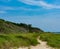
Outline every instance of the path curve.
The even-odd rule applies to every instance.
[[[47,42],[39,40],[40,37],[37,38],[37,39],[40,44],[39,44],[36,46],[30,46],[30,49],[55,49],[53,48],[48,46],[47,43]],[[26,47],[20,48],[22,47],[18,48],[19,49],[28,49],[28,47]]]

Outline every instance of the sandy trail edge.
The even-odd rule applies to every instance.
[[[36,46],[30,46],[30,49],[55,49],[53,48],[48,46],[47,43],[47,42],[39,40],[40,37],[37,38],[37,39],[40,44],[39,44]],[[21,48],[21,47],[17,49],[28,49],[28,47],[23,47]]]

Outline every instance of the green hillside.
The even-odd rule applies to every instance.
[[[24,47],[28,46],[26,47],[32,46],[36,46],[37,44],[41,44],[37,41],[37,37],[41,37],[39,39],[43,41],[46,41],[48,43],[46,44],[54,48],[59,49],[60,49],[60,34],[54,33],[56,34],[52,33],[48,32],[50,33],[46,32],[44,32],[44,31],[36,27],[32,27],[32,25],[30,24],[20,23],[16,23],[8,21],[6,21],[2,19],[0,19],[0,49],[10,49],[15,47],[19,48],[17,47],[21,47],[26,46]]]
[[[15,23],[3,20],[4,19],[0,19],[0,33],[17,33],[21,32],[19,33],[25,32],[23,33],[32,32],[43,32],[41,29],[33,27],[29,24],[28,25],[23,23]]]

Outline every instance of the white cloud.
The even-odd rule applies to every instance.
[[[54,9],[52,8],[59,9],[60,9],[60,6],[58,5],[50,4],[45,2],[41,0],[37,1],[33,0],[17,0],[26,4],[32,5],[41,6],[44,8],[49,9]]]
[[[6,13],[6,11],[0,11],[0,14],[2,14]]]
[[[40,6],[42,6],[49,9],[54,8],[60,8],[60,6],[51,4],[49,4],[43,1],[40,1]],[[39,4],[38,3],[38,5],[39,5]]]
[[[16,7],[4,6],[0,6],[0,10],[5,10],[3,11],[10,10],[22,10],[27,11],[25,10],[30,11],[32,10],[33,11],[38,11],[40,9],[34,9],[23,7]]]

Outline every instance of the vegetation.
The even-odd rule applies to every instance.
[[[33,45],[34,46],[38,44],[38,42],[36,38],[37,38],[38,34],[34,33],[20,33],[22,34],[18,33],[20,34],[0,34],[0,49],[10,49],[12,47],[18,47],[22,46],[20,47],[24,46],[28,46]]]
[[[22,32],[26,33],[31,32],[31,33],[36,32],[42,32],[44,31],[38,28],[34,27],[33,27],[29,24],[19,23],[15,23],[8,21],[6,21],[2,19],[0,19],[0,33],[10,33],[8,32],[15,33],[19,33],[17,32],[24,33]]]
[[[22,23],[18,24],[20,23],[15,23],[3,20],[4,19],[0,19],[0,49],[11,49],[13,47],[18,47],[22,46],[20,47],[24,46],[28,46],[33,45],[34,46],[38,44],[38,42],[36,38],[39,36],[40,36],[40,39],[44,41],[48,41],[47,42],[48,45],[56,48],[60,48],[60,34],[48,33],[46,31],[46,33],[42,30],[38,28],[34,27],[33,28],[31,24],[26,24]]]
[[[47,41],[47,44],[52,47],[56,48],[60,48],[60,34],[48,33],[41,33],[40,35],[40,39],[44,41]]]

